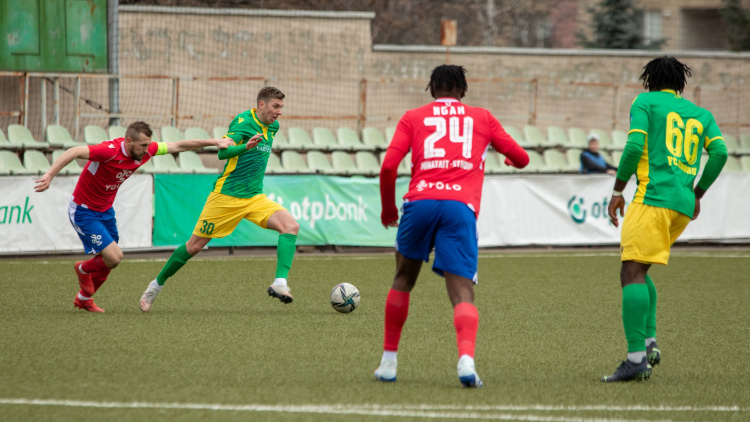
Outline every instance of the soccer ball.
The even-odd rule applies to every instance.
[[[336,311],[343,313],[348,313],[354,311],[358,306],[360,302],[360,295],[358,289],[350,283],[342,283],[335,286],[330,293],[330,303]]]

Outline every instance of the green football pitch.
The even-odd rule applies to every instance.
[[[381,357],[384,301],[394,272],[393,255],[298,254],[289,278],[295,302],[285,306],[264,292],[274,275],[275,256],[196,258],[168,282],[148,315],[139,311],[138,300],[147,283],[156,275],[165,261],[127,257],[95,297],[106,314],[93,314],[72,308],[78,285],[72,270],[73,258],[0,259],[0,284],[3,300],[0,309],[0,421],[64,421],[71,420],[248,421],[280,420],[303,421],[470,419],[541,421],[750,420],[750,251],[729,249],[706,251],[684,249],[674,252],[669,267],[655,267],[650,271],[659,292],[657,338],[664,358],[648,382],[603,385],[598,379],[613,372],[627,351],[620,317],[619,258],[615,252],[568,252],[482,253],[479,264],[480,282],[475,291],[480,317],[476,363],[485,387],[479,390],[460,389],[456,373],[457,354],[451,309],[443,282],[425,266],[413,294],[399,352],[398,382],[380,383],[371,376]],[[336,313],[327,301],[332,286],[347,281],[360,288],[361,306],[351,314]]]

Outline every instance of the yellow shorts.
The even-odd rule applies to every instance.
[[[646,264],[658,264],[667,265],[671,246],[685,229],[690,221],[690,217],[686,215],[670,209],[652,206],[633,202],[627,208],[623,222],[621,237],[621,261],[634,261]]]
[[[242,219],[246,219],[263,228],[267,228],[267,221],[269,217],[279,210],[287,210],[279,204],[267,198],[263,193],[250,198],[238,198],[221,194],[216,192],[211,192],[204,206],[193,233],[194,235],[205,238],[219,238],[224,237],[232,233]]]

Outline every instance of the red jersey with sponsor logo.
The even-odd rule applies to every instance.
[[[398,160],[395,165],[411,150],[412,175],[408,193],[404,197],[405,202],[424,199],[455,200],[465,203],[478,215],[480,207],[484,170],[484,162],[489,146],[508,157],[517,167],[524,167],[528,162],[528,155],[505,131],[499,122],[488,110],[463,104],[454,98],[441,98],[425,106],[406,112],[399,122],[396,131],[390,144],[384,162]],[[383,201],[384,225],[387,216],[394,217],[387,208],[395,211],[394,194],[383,190],[384,185],[388,185],[385,174],[381,172],[381,196]]]
[[[112,207],[117,192],[122,183],[129,177],[142,165],[155,155],[158,149],[158,143],[152,141],[141,161],[137,161],[130,157],[125,150],[124,138],[117,138],[97,145],[89,146],[89,159],[78,181],[73,194],[73,199],[76,204],[95,211],[103,212]]]

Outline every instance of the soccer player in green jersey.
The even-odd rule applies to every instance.
[[[219,152],[219,159],[227,160],[223,172],[215,182],[190,239],[175,250],[157,277],[150,283],[140,299],[140,309],[145,312],[149,311],[156,296],[161,290],[166,280],[173,275],[214,238],[224,237],[232,233],[242,219],[247,219],[260,227],[274,230],[280,233],[277,248],[277,268],[274,282],[267,290],[268,294],[286,304],[294,301],[286,282],[295,252],[299,225],[287,209],[268,198],[262,193],[264,176],[274,137],[280,128],[277,119],[282,113],[284,94],[275,87],[265,87],[257,94],[257,108],[243,112],[234,118],[225,137],[231,138],[236,144]]]
[[[621,238],[621,253],[622,319],[628,346],[627,358],[612,375],[603,377],[601,381],[610,382],[648,379],[652,372],[652,366],[661,363],[661,354],[656,342],[656,313],[657,293],[653,281],[647,273],[652,264],[668,264],[670,248],[691,220],[699,216],[701,198],[718,176],[727,159],[727,149],[719,128],[710,112],[681,97],[687,78],[691,76],[690,68],[673,57],[664,56],[654,59],[646,65],[640,78],[648,92],[638,95],[631,106],[629,135],[619,166],[608,211],[611,222],[618,227],[617,210],[624,216]],[[638,185],[635,196],[625,213],[625,202],[621,193],[635,172]],[[693,186],[704,149],[710,155],[697,186]]]

